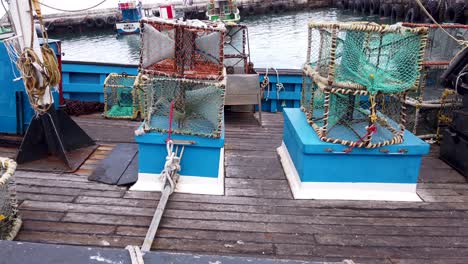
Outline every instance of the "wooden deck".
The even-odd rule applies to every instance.
[[[463,177],[437,158],[437,147],[433,148],[431,154],[423,160],[418,194],[426,201],[421,203],[399,202],[293,200],[290,190],[275,150],[280,145],[282,136],[282,114],[264,114],[264,128],[259,128],[251,115],[226,115],[226,183],[225,196],[190,195],[177,193],[171,196],[153,247],[155,250],[233,255],[262,256],[273,258],[337,261],[352,259],[358,263],[468,263],[468,185]],[[141,245],[158,201],[159,193],[131,192],[124,188],[87,181],[87,177],[99,161],[104,158],[118,142],[132,142],[136,122],[112,121],[89,118],[77,118],[80,125],[103,144],[76,173],[59,175],[18,171],[16,175],[24,225],[17,239],[23,241],[94,246],[124,247],[130,244]]]

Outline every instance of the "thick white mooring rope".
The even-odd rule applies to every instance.
[[[175,143],[171,140],[168,140],[166,144],[167,155],[165,164],[161,174],[161,178],[163,182],[163,188],[161,197],[148,230],[144,241],[142,247],[128,245],[126,248],[129,252],[133,264],[144,264],[143,256],[143,252],[149,252],[153,243],[156,234],[169,197],[175,190],[179,175],[178,174],[181,169],[180,163],[185,149],[186,148],[182,145],[179,155],[179,146],[174,148]]]

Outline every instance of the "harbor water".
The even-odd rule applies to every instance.
[[[360,17],[350,11],[329,8],[325,9],[310,10],[302,12],[286,13],[279,15],[272,14],[247,17],[241,22],[248,26],[250,41],[251,59],[257,67],[263,68],[268,67],[295,69],[299,69],[305,61],[307,42],[307,25],[309,21],[342,21],[377,20],[379,17]],[[65,54],[63,60],[113,63],[134,64],[138,63],[140,46],[139,35],[132,35],[117,37],[113,30],[76,33],[69,33],[50,36],[62,40],[62,50]]]

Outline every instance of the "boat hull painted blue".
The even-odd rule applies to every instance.
[[[106,76],[111,73],[120,73],[125,72],[132,75],[136,75],[139,71],[137,65],[100,63],[94,62],[81,62],[63,61],[63,84],[64,98],[69,99],[87,101],[96,101],[103,102],[103,86]],[[276,74],[272,74],[270,69],[269,80],[270,78],[270,93],[267,88],[264,93],[264,99],[262,103],[262,110],[268,112],[280,112],[285,108],[296,108],[300,107],[300,102],[302,87],[302,77],[300,71],[280,70],[279,80],[283,85],[284,89],[278,92],[278,80]],[[260,72],[259,82],[263,82],[264,73]]]

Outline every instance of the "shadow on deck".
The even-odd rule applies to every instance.
[[[171,196],[153,247],[154,250],[216,254],[256,256],[321,261],[339,261],[352,258],[356,263],[468,263],[468,185],[463,177],[437,158],[439,148],[433,147],[430,155],[423,159],[418,193],[425,202],[420,203],[402,202],[293,200],[291,193],[276,152],[282,138],[282,114],[264,114],[264,128],[259,127],[251,114],[226,114],[226,177],[225,196],[214,196],[183,194],[177,193]],[[24,225],[16,240],[22,241],[122,248],[129,244],[141,245],[158,201],[159,193],[130,192],[125,188],[86,181],[96,164],[106,156],[118,142],[133,142],[133,132],[138,124],[134,122],[105,120],[81,117],[76,119],[82,128],[102,144],[84,165],[74,174],[58,174],[18,171],[16,175]],[[7,149],[2,154],[7,155]]]

